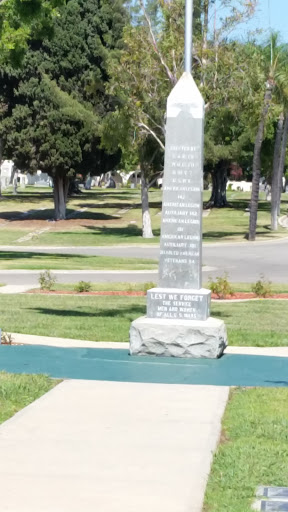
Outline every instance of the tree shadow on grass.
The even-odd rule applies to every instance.
[[[8,194],[10,195],[4,194],[1,199],[1,203],[9,202],[24,203],[22,202],[36,204],[38,205],[41,201],[42,200],[52,199],[53,197],[53,193],[52,191],[48,191],[44,193],[39,193],[35,192],[35,193],[21,191],[16,194],[18,195]]]
[[[219,208],[219,209],[223,210],[227,209],[244,210],[248,207],[249,203],[249,200],[234,200],[234,201],[229,199],[227,207]]]
[[[203,240],[210,239],[220,240],[223,239],[235,239],[235,237],[240,238],[242,238],[243,241],[248,239],[248,234],[247,230],[243,231],[207,231],[203,233]],[[260,227],[263,229],[257,229],[257,234],[256,232],[257,237],[262,236],[263,236],[268,239],[272,240],[276,238],[274,234],[274,237],[272,232],[269,225],[268,225]]]
[[[86,207],[90,209],[107,209],[116,208],[120,210],[126,208],[139,208],[141,207],[141,203],[137,203],[121,202],[116,203],[112,202],[105,202],[105,204],[95,203],[80,203],[76,206],[80,208],[84,208]]]
[[[87,207],[91,209],[95,208],[96,209],[101,209],[118,208],[119,210],[127,208],[135,209],[139,209],[142,207],[141,202],[134,203],[130,202],[118,202],[116,203],[108,200],[111,198],[107,198],[107,200],[105,204],[95,203],[79,203],[76,207],[82,208]],[[159,201],[150,201],[149,204],[150,208],[157,208],[161,209],[163,204]]]
[[[109,237],[125,238],[137,237],[142,238],[142,229],[137,226],[133,225],[129,225],[125,227],[109,227],[85,226],[88,230],[92,231],[97,235],[103,235]],[[160,229],[153,229],[153,234],[154,232],[155,237],[160,236]]]
[[[232,315],[226,312],[227,311],[223,312],[224,311],[215,310],[213,307],[212,312],[212,316],[217,318],[226,319],[230,318]]]
[[[227,207],[219,208],[215,207],[211,209],[220,210],[229,210],[233,209],[237,211],[245,211],[249,206],[250,200],[240,199],[229,199]],[[264,200],[259,200],[258,207],[258,211],[265,212],[270,212],[271,208],[271,202],[263,201]],[[288,202],[288,201],[284,200],[283,199],[282,204]],[[204,205],[204,209],[207,202],[205,200]]]
[[[78,310],[67,310],[47,308],[42,307],[32,308],[25,308],[26,311],[33,311],[44,315],[64,317],[87,318],[103,317],[112,318],[117,318],[120,314],[122,318],[125,314],[130,316],[125,316],[126,319],[133,319],[134,315],[141,315],[145,314],[146,309],[146,305],[138,305],[132,304],[124,308],[122,307],[115,309],[99,309],[92,312]]]
[[[5,212],[0,212],[0,219],[7,220],[7,221],[18,220],[24,220],[24,217],[23,212],[19,211],[9,211]],[[25,215],[26,218],[29,216]]]
[[[16,211],[4,212],[0,212],[0,219],[2,219],[11,222],[32,221],[48,221],[54,219],[54,209],[46,209],[44,210],[32,211],[24,212]],[[60,221],[64,223],[70,220],[78,220],[89,219],[97,221],[98,220],[105,221],[110,220],[114,220],[116,221],[120,219],[115,216],[98,212],[91,212],[87,211],[83,212],[77,212],[77,210],[67,209],[66,214],[66,220]]]
[[[32,211],[30,210],[26,212],[17,211],[1,212],[0,215],[0,219],[4,219],[10,222],[28,221],[35,220],[41,221],[42,220],[48,220],[53,219],[54,215],[54,209],[50,209],[46,208],[48,209],[42,210]]]
[[[3,260],[31,259],[30,260],[43,258],[43,259],[47,260],[47,259],[55,261],[60,260],[71,258],[71,254],[56,253],[26,252],[8,251],[4,250],[2,251],[0,246],[0,263],[2,259]],[[74,257],[85,259],[88,256],[78,254]]]
[[[203,240],[208,239],[219,239],[232,238],[236,236],[240,238],[242,234],[243,240],[246,239],[247,235],[247,231],[239,232],[235,233],[235,231],[207,231],[203,233]],[[257,234],[262,234],[259,232],[257,232]]]
[[[87,220],[93,220],[97,221],[100,220],[105,221],[110,220],[119,221],[119,217],[112,215],[106,214],[99,212],[92,212],[86,211],[84,212],[80,212],[71,218],[74,218],[72,219]]]

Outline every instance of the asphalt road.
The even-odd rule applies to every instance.
[[[228,272],[231,282],[254,282],[258,279],[260,274],[264,274],[266,278],[279,283],[288,283],[288,238],[272,242],[249,242],[229,244],[203,244],[203,265],[207,266],[203,270],[203,278],[204,282],[210,276],[214,277]],[[20,247],[0,246],[0,268],[1,266],[1,251],[60,253],[69,254],[94,255],[136,258],[147,258],[157,259],[159,255],[159,247],[155,246],[135,246],[83,247],[68,247],[64,248],[46,247]],[[115,281],[125,281],[138,282],[157,281],[157,275],[155,271],[131,273],[127,271],[119,272],[88,271],[57,272],[57,278],[59,282],[76,282],[83,279],[92,282]],[[9,272],[0,270],[0,281],[9,284],[18,284],[37,283],[39,272],[32,272],[26,273],[18,271]]]

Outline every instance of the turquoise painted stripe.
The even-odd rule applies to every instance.
[[[40,346],[29,346],[0,346],[0,369],[13,373],[42,373],[57,378],[65,378],[129,382],[199,385],[280,387],[288,387],[288,358],[240,355],[225,355],[220,359],[216,360],[200,359],[188,359],[130,356],[124,349],[101,349],[63,348]]]

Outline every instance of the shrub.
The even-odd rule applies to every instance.
[[[80,281],[75,285],[74,289],[77,293],[90,292],[92,288],[92,284],[90,282]]]
[[[137,286],[137,284],[135,283],[130,283],[128,284],[127,285],[127,290],[128,292],[132,292],[136,290]]]
[[[228,274],[226,273],[222,276],[218,276],[215,280],[209,279],[209,283],[208,286],[211,291],[216,294],[218,298],[223,299],[224,299],[229,295],[234,295],[234,291],[231,285],[228,280]]]
[[[259,279],[256,283],[251,286],[252,292],[256,294],[257,297],[262,297],[264,298],[268,296],[271,296],[272,294],[271,282],[265,279],[265,276],[261,274]]]
[[[56,277],[51,274],[50,270],[45,270],[44,272],[40,273],[39,279],[38,281],[40,285],[40,289],[42,290],[46,290],[50,291],[53,290],[54,287],[57,280],[56,281]]]
[[[152,288],[155,288],[156,286],[157,285],[153,282],[147,282],[143,284],[143,291],[147,293],[148,290]]]

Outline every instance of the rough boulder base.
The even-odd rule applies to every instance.
[[[190,358],[208,358],[215,359],[220,357],[228,344],[226,328],[224,322],[210,317],[205,321],[188,321],[161,319],[155,319],[144,317],[140,317],[131,323],[130,332],[130,355],[153,355],[169,357]]]

